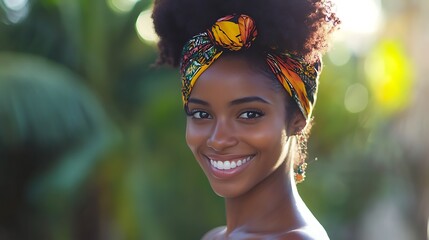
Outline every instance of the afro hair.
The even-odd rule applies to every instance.
[[[255,21],[258,31],[258,36],[252,48],[256,48],[261,51],[268,50],[274,50],[280,53],[285,51],[300,55],[310,63],[315,61],[319,56],[325,52],[328,46],[329,35],[338,28],[340,21],[332,10],[331,0],[218,0],[214,1],[204,0],[155,0],[153,15],[155,29],[160,38],[158,45],[160,52],[158,64],[167,64],[177,67],[180,62],[181,52],[185,43],[195,35],[208,29],[220,18],[233,13],[250,15]]]

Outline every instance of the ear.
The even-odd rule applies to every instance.
[[[291,135],[296,135],[303,130],[306,126],[307,122],[305,118],[301,112],[299,111],[294,111],[292,115],[289,117],[289,121],[287,127],[288,133]]]

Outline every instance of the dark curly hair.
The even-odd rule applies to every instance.
[[[274,50],[280,53],[287,51],[303,56],[309,62],[314,62],[320,53],[324,53],[328,45],[328,37],[338,26],[340,22],[337,16],[331,11],[332,3],[328,0],[218,0],[214,1],[194,0],[155,0],[153,18],[156,32],[161,37],[158,45],[160,52],[158,64],[168,64],[175,67],[179,65],[182,48],[186,42],[195,35],[208,29],[220,18],[233,13],[250,15],[255,20],[258,30],[258,36],[252,48],[256,48],[262,51],[267,50]]]

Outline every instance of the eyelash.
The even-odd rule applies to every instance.
[[[187,116],[192,118],[195,119],[208,119],[212,118],[209,113],[203,110],[196,109],[190,110],[188,107],[187,109],[186,107],[185,112]],[[206,114],[210,117],[195,117],[195,116],[198,112],[201,116],[202,112],[204,114]]]
[[[247,110],[249,111],[245,111],[241,113],[240,112],[239,118],[242,119],[247,119],[249,120],[259,118],[264,116],[264,113],[262,111],[254,110]],[[249,117],[249,114],[254,114],[258,116]],[[242,115],[246,114],[247,114],[247,117],[241,117]]]
[[[208,113],[204,111],[198,110],[194,110],[190,112],[191,113],[187,115],[191,117],[194,119],[210,119],[212,118],[209,113]],[[205,117],[201,116],[202,114],[206,115]],[[201,115],[198,117],[196,117],[197,114]]]
[[[265,115],[262,111],[254,110],[247,110],[249,111],[245,111],[239,114],[238,118],[241,119],[250,120],[262,117]],[[213,118],[210,114],[205,111],[199,110],[195,109],[197,110],[190,110],[186,111],[186,115],[193,118],[194,119],[211,119]],[[250,117],[249,114],[255,115],[257,116]],[[247,116],[245,117],[241,117],[245,114],[247,114]],[[197,114],[201,115],[198,117],[196,117],[196,113]],[[201,116],[203,114],[207,116]]]

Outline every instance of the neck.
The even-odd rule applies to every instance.
[[[297,223],[297,202],[299,202],[299,196],[296,189],[295,182],[292,178],[294,174],[290,171],[285,171],[292,168],[286,166],[286,160],[279,168],[247,193],[235,198],[226,198],[227,234],[237,231],[250,233],[267,232],[277,232],[296,227]]]

